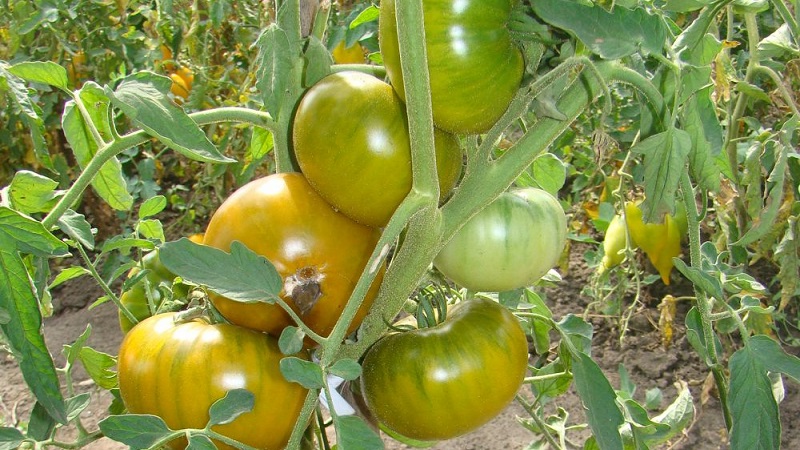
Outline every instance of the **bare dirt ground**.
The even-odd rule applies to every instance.
[[[704,388],[708,373],[687,342],[682,324],[686,311],[679,309],[672,348],[663,349],[660,333],[651,325],[659,320],[655,304],[651,304],[635,315],[622,348],[619,343],[619,332],[611,326],[611,321],[603,318],[591,318],[595,331],[592,357],[601,367],[615,388],[619,386],[618,366],[623,363],[637,388],[637,400],[642,400],[646,390],[656,387],[663,391],[663,406],[668,405],[676,396],[675,382],[682,381],[689,383],[696,409],[696,420],[683,435],[664,445],[661,449],[706,450],[727,448],[725,429],[719,405],[711,390]],[[48,345],[58,364],[63,365],[61,351],[64,345],[73,342],[90,324],[93,329],[88,344],[99,351],[116,354],[122,337],[118,327],[116,310],[112,304],[105,304],[91,310],[87,308],[100,294],[90,280],[79,279],[69,283],[54,293],[57,314],[46,320],[44,328]],[[432,446],[438,450],[476,450],[525,449],[535,436],[517,423],[517,417],[526,415],[520,406],[512,404],[503,414],[473,433]],[[0,425],[26,421],[32,407],[32,400],[15,362],[8,354],[0,354]],[[582,314],[590,299],[580,294],[589,277],[589,271],[582,266],[579,247],[573,249],[573,266],[558,288],[547,290],[548,301],[557,319],[569,313]],[[787,380],[785,398],[781,405],[781,415],[783,427],[782,446],[786,449],[800,449],[800,430],[797,425],[800,414],[800,398],[798,386]],[[96,422],[103,417],[110,402],[110,395],[92,384],[80,367],[75,374],[79,391],[92,393],[92,405],[84,412],[85,422],[90,430],[96,428]],[[583,420],[583,407],[577,395],[569,393],[558,400],[552,407],[562,407],[569,412],[572,424]],[[85,448],[114,450],[126,447],[102,438]],[[395,450],[411,448],[386,438],[387,449]],[[689,288],[685,281],[677,280],[674,289]],[[659,299],[663,292],[652,292],[652,299]],[[580,445],[585,436],[574,436]]]

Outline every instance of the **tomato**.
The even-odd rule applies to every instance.
[[[534,188],[526,188],[504,193],[468,221],[453,237],[434,260],[434,265],[445,275],[462,286],[475,291],[507,291],[531,285],[556,264],[565,246],[567,227],[565,213],[556,199],[545,191]]]
[[[204,428],[209,419],[208,408],[232,389],[246,389],[255,395],[254,409],[228,424],[213,426],[214,431],[257,448],[279,450],[285,447],[306,396],[306,390],[298,384],[288,382],[281,374],[279,364],[282,357],[276,339],[264,334],[227,324],[211,324],[199,319],[182,323],[174,323],[174,312],[153,316],[140,323],[128,333],[121,344],[118,361],[119,390],[124,403],[130,413],[159,415],[171,429]],[[217,442],[219,448],[232,448]]]
[[[626,248],[627,240],[625,223],[619,215],[615,215],[612,219],[607,228],[603,242],[604,254],[602,261],[602,266],[607,269],[617,266],[624,260],[625,256],[623,250]]]
[[[293,134],[294,152],[300,168],[314,188],[337,209],[358,222],[375,227],[383,227],[410,190],[412,181],[410,145],[406,113],[403,104],[389,85],[372,76],[358,72],[339,72],[328,76],[312,87],[304,96],[299,105],[294,119]],[[461,174],[462,153],[454,136],[437,130],[435,134],[437,163],[441,199],[445,199]]]
[[[158,251],[158,248],[144,255],[141,262],[141,266],[148,271],[145,276],[120,295],[120,301],[134,316],[139,322],[154,314],[150,311],[150,304],[147,297],[148,289],[157,310],[161,305],[163,300],[163,294],[159,287],[165,285],[173,289],[173,298],[185,297],[188,293],[187,287],[182,284],[173,284],[176,275],[170,271],[161,263]],[[120,327],[123,333],[127,333],[134,325],[120,310],[118,315]],[[196,243],[203,243],[203,234],[193,234],[188,238]],[[140,266],[136,266],[129,271],[127,278],[131,278],[140,272]]]
[[[670,285],[670,276],[673,265],[673,258],[681,255],[681,237],[686,234],[685,209],[677,211],[678,218],[667,214],[661,223],[643,223],[643,212],[635,202],[629,202],[624,205],[627,223],[633,242],[644,251],[653,265],[659,273],[662,280],[666,285]]]
[[[526,336],[516,317],[502,305],[487,299],[474,299],[459,303],[451,309],[446,320],[435,327],[391,334],[381,339],[368,350],[362,364],[361,386],[368,408],[385,426],[406,437],[421,440],[437,440],[448,439],[474,430],[492,419],[511,402],[522,384],[528,361],[528,346]]]
[[[173,81],[171,88],[171,92],[176,96],[187,100],[193,85],[194,75],[191,69],[182,66],[177,72],[169,74],[170,79]]]
[[[512,41],[507,25],[515,0],[423,0],[424,26],[434,121],[437,126],[452,133],[475,134],[487,131],[507,109],[522,80],[524,63],[521,51]],[[395,0],[382,0],[380,7],[380,22],[379,41],[385,67],[392,84],[402,98],[406,98],[400,61],[396,23]]]
[[[349,47],[345,47],[345,41],[341,40],[337,45],[332,52],[333,61],[337,64],[361,64],[365,63],[365,58],[364,51],[360,44],[356,42]]]
[[[269,259],[284,279],[284,289],[280,295],[313,331],[324,336],[330,333],[344,308],[380,236],[378,230],[359,224],[337,212],[317,194],[300,173],[281,173],[254,180],[235,191],[214,213],[206,230],[204,244],[227,251],[234,240],[240,241],[253,251]],[[263,303],[244,304],[213,294],[210,299],[223,316],[232,323],[278,336],[285,327],[293,323],[290,317],[280,306]],[[383,275],[383,266],[374,269],[379,272],[350,328],[352,332],[359,325],[376,294]]]

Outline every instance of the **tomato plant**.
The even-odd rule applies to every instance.
[[[357,221],[375,227],[385,226],[392,214],[411,189],[411,154],[405,108],[390,86],[373,76],[358,72],[340,72],[328,76],[309,89],[298,106],[293,125],[293,145],[296,158],[303,173],[318,192],[337,209]],[[446,198],[461,174],[462,153],[455,138],[447,133],[435,131],[436,157],[441,199]]]
[[[212,216],[205,233],[204,244],[227,251],[233,241],[239,241],[255,252],[268,258],[284,279],[284,289],[282,297],[313,331],[324,336],[328,335],[337,321],[379,237],[378,231],[355,222],[335,210],[322,199],[300,173],[281,173],[257,179],[240,188],[227,198]],[[262,303],[241,303],[213,294],[212,300],[217,309],[232,323],[278,336],[287,325],[293,324],[292,318],[278,305]],[[380,271],[350,329],[355,329],[365,314],[378,289],[383,268],[375,268]]]
[[[256,397],[253,410],[230,423],[214,426],[214,431],[253,447],[275,450],[284,449],[306,395],[306,390],[297,384],[286,381],[279,368],[281,354],[276,340],[267,335],[228,324],[210,324],[200,319],[176,324],[175,313],[165,313],[146,319],[131,330],[121,344],[118,361],[119,387],[124,404],[131,413],[159,415],[174,431],[185,428],[203,429],[209,420],[209,408],[228,391],[235,389],[246,389]],[[217,442],[223,448],[234,448]]]
[[[556,199],[545,191],[535,188],[526,188],[504,193],[468,221],[445,246],[434,261],[435,266],[444,274],[460,285],[476,291],[505,291],[531,285],[551,269],[559,259],[566,243],[567,226],[565,213]]]
[[[507,0],[467,1],[455,0],[424,0],[423,5],[425,19],[424,25],[434,123],[443,129],[463,135],[486,132],[506,110],[521,83],[524,63],[521,51],[512,40],[508,26],[514,1]],[[398,46],[395,6],[395,0],[385,0],[381,2],[380,21],[380,45],[386,69],[393,86],[401,98],[406,98]]]
[[[435,440],[448,439],[468,432],[489,421],[511,402],[521,385],[528,364],[528,347],[525,334],[516,317],[502,305],[487,299],[472,299],[456,304],[442,323],[433,327],[391,334],[378,341],[366,354],[363,361],[362,390],[368,407],[381,423],[403,436],[420,440]]]

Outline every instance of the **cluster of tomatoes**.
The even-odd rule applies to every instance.
[[[256,448],[277,449],[285,447],[307,392],[300,385],[287,382],[280,372],[277,339],[296,315],[314,334],[329,336],[363,271],[372,269],[376,277],[349,329],[354,332],[368,312],[383,280],[384,265],[367,265],[384,227],[410,190],[412,182],[411,151],[395,23],[394,0],[381,1],[381,48],[390,83],[360,72],[334,72],[310,88],[296,107],[291,144],[301,173],[278,173],[252,181],[231,194],[212,216],[201,243],[229,252],[235,240],[270,260],[284,281],[281,298],[294,314],[275,304],[238,302],[212,293],[209,299],[228,323],[215,325],[199,319],[177,324],[172,314],[161,314],[145,319],[127,333],[119,354],[120,392],[129,412],[157,414],[172,428],[203,428],[209,406],[231,389],[244,388],[255,394],[255,409],[231,423],[214,427],[218,432]],[[528,343],[520,322],[506,307],[488,299],[467,299],[455,305],[442,323],[428,328],[386,335],[363,356],[361,389],[369,409],[382,424],[400,435],[419,440],[447,439],[475,429],[499,413],[515,397],[527,369]],[[522,79],[523,59],[505,27],[511,13],[512,0],[461,2],[457,13],[437,0],[424,1],[435,136],[435,151],[441,202],[445,202],[461,176],[463,157],[457,135],[487,132],[507,108]],[[566,243],[566,218],[557,200],[542,190],[527,188],[504,193],[464,225],[434,261],[435,267],[458,284],[472,291],[506,291],[531,285],[555,265]],[[475,74],[477,66],[492,68],[493,73]],[[312,352],[316,342],[306,338],[305,349]],[[359,122],[341,111],[358,111]],[[454,37],[448,30],[458,28],[461,34]]]

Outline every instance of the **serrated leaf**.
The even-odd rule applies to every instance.
[[[587,420],[599,447],[605,450],[623,450],[623,444],[619,429],[624,422],[624,418],[616,403],[616,395],[612,387],[600,368],[589,356],[581,352],[572,353],[572,369],[574,377],[576,390],[586,409]]]
[[[777,403],[773,395],[771,381],[767,375],[766,369],[755,351],[748,342],[744,347],[733,354],[729,362],[730,380],[729,402],[733,425],[730,436],[731,449],[770,450],[780,448],[781,427]]]
[[[721,172],[715,161],[722,149],[723,135],[719,119],[716,114],[716,110],[710,96],[714,89],[710,87],[698,92],[687,101],[682,110],[684,129],[690,136],[692,144],[688,158],[690,172],[693,178],[703,189],[716,192],[720,187]]]
[[[101,251],[104,253],[119,249],[129,250],[131,248],[140,248],[144,250],[153,250],[156,246],[151,240],[127,237],[118,235],[104,241]]]
[[[32,290],[32,283],[23,260],[14,248],[19,245],[3,230],[0,234],[0,310],[9,318],[0,322],[0,327],[11,348],[20,356],[18,363],[24,379],[38,401],[56,421],[63,424],[67,422],[64,400],[60,388],[60,384],[53,360],[46,346],[42,332],[42,320],[37,296]]]
[[[611,60],[631,55],[639,51],[660,54],[667,36],[663,21],[657,16],[651,15],[643,8],[629,9],[617,6],[610,12],[598,6],[591,6],[568,0],[538,0],[531,3],[534,11],[539,17],[550,24],[574,33],[590,50],[603,58]]]
[[[722,7],[726,6],[729,2],[725,0],[717,0],[702,10],[696,18],[681,33],[675,40],[672,46],[673,50],[684,61],[699,66],[710,64],[716,56],[723,49],[722,45],[715,37],[708,33],[710,26],[716,21],[716,17]]]
[[[146,219],[138,221],[136,228],[139,234],[148,239],[154,240],[158,242],[162,242],[165,241],[165,235],[161,221],[156,219]]]
[[[167,204],[167,200],[165,196],[161,195],[157,195],[146,200],[140,205],[138,214],[140,220],[153,216],[161,212],[166,208]]]
[[[21,113],[21,117],[26,126],[31,131],[31,138],[37,159],[47,168],[55,172],[52,160],[44,138],[45,128],[41,110],[38,106],[31,98],[27,88],[23,81],[8,71],[9,66],[5,61],[0,61],[0,80],[5,80],[5,85],[8,87],[9,97],[16,110]]]
[[[167,438],[172,432],[160,417],[150,415],[119,415],[107,417],[98,424],[100,429],[106,437],[129,446],[133,449],[146,449]]]
[[[576,346],[579,351],[586,353],[590,352],[593,330],[593,326],[574,314],[567,314],[561,321],[557,322],[557,326],[560,333],[567,338]]]
[[[684,261],[679,258],[674,258],[673,260],[675,268],[685,277],[691,281],[695,286],[700,289],[708,295],[722,301],[725,297],[722,289],[722,285],[718,278],[713,276],[707,272],[694,267],[688,266]]]
[[[0,450],[16,450],[25,439],[25,437],[22,432],[15,428],[11,427],[0,427]]]
[[[255,396],[249,391],[245,389],[234,389],[227,392],[224,397],[213,403],[209,409],[209,413],[210,419],[207,427],[231,423],[242,414],[252,411],[255,401]]]
[[[99,386],[105,389],[110,389],[118,385],[117,374],[113,369],[116,365],[116,359],[112,356],[89,347],[84,346],[80,351],[79,358],[87,372],[94,382]]]
[[[630,151],[644,155],[644,180],[645,200],[640,206],[643,213],[643,219],[645,223],[660,222],[664,214],[674,212],[674,201],[681,175],[685,172],[689,153],[692,146],[691,137],[687,132],[676,128],[672,128],[664,132],[649,137],[635,145]]]
[[[272,24],[260,35],[255,45],[259,49],[256,61],[256,86],[260,92],[267,111],[276,119],[280,116],[283,102],[292,70],[291,46],[287,34],[275,24]]]
[[[280,370],[286,380],[297,383],[308,389],[320,389],[324,387],[323,372],[319,365],[312,362],[295,357],[286,357],[280,360]]]
[[[301,328],[294,326],[287,326],[282,331],[278,341],[281,352],[285,355],[292,355],[297,353],[303,349],[305,334]]]
[[[789,148],[781,144],[778,144],[776,150],[778,158],[775,163],[774,167],[766,181],[768,190],[764,207],[756,216],[753,221],[753,225],[744,233],[741,238],[732,245],[745,246],[750,244],[760,239],[768,233],[776,222],[784,194],[784,187]]]
[[[47,177],[28,170],[21,170],[16,172],[12,180],[8,191],[10,199],[14,208],[27,214],[43,212],[49,212],[52,208],[63,195],[63,191],[57,190],[58,184],[57,182]]]
[[[26,61],[11,66],[8,70],[15,75],[28,81],[46,84],[64,90],[68,89],[68,79],[66,69],[52,61]]]
[[[94,250],[95,244],[93,229],[86,219],[84,215],[68,209],[59,218],[57,223],[60,230],[79,243],[90,250]]]
[[[98,152],[101,144],[96,141],[86,120],[73,99],[65,104],[62,120],[62,128],[69,144],[81,169],[85,169]],[[106,161],[92,180],[92,186],[99,196],[113,208],[117,210],[126,211],[130,209],[133,203],[133,198],[127,189],[127,184],[122,172],[121,164],[115,156]],[[110,127],[106,113],[109,106],[109,100],[98,85],[92,83],[88,83],[75,94],[80,97],[84,105],[91,105],[91,109],[87,107],[93,125],[101,137],[108,142],[112,139]]]
[[[160,250],[160,260],[169,270],[187,280],[206,286],[211,290],[230,299],[243,302],[264,302],[273,303],[282,289],[282,279],[272,264],[265,258],[248,249],[245,245],[238,241],[232,242],[230,254],[212,247],[194,243],[185,237],[177,241],[165,243]]]
[[[106,88],[106,93],[115,107],[119,109],[139,127],[172,149],[193,160],[218,163],[229,163],[235,161],[219,153],[216,147],[194,121],[187,115],[185,111],[170,100],[167,95],[173,82],[169,78],[148,72],[138,72],[123,79],[114,91]]]
[[[757,335],[750,338],[748,344],[751,349],[753,354],[763,365],[768,370],[773,373],[780,373],[790,377],[796,382],[800,382],[800,358],[786,352],[776,341],[765,335]]]
[[[65,256],[69,253],[66,244],[54,236],[39,222],[6,207],[0,205],[0,239],[10,247],[4,249],[9,251],[15,248],[20,251],[42,257],[55,256]]]
[[[533,179],[536,186],[554,195],[556,195],[566,181],[567,170],[565,165],[558,157],[551,153],[546,152],[534,159],[532,166]]]
[[[350,359],[342,359],[335,362],[328,370],[330,374],[335,375],[347,381],[351,381],[356,379],[361,375],[362,369],[360,365],[356,360]]]
[[[337,422],[334,424],[337,431],[338,448],[349,450],[380,450],[384,449],[384,443],[378,434],[371,428],[364,421],[361,417],[354,415],[349,415],[345,416],[337,416],[334,420]]]

